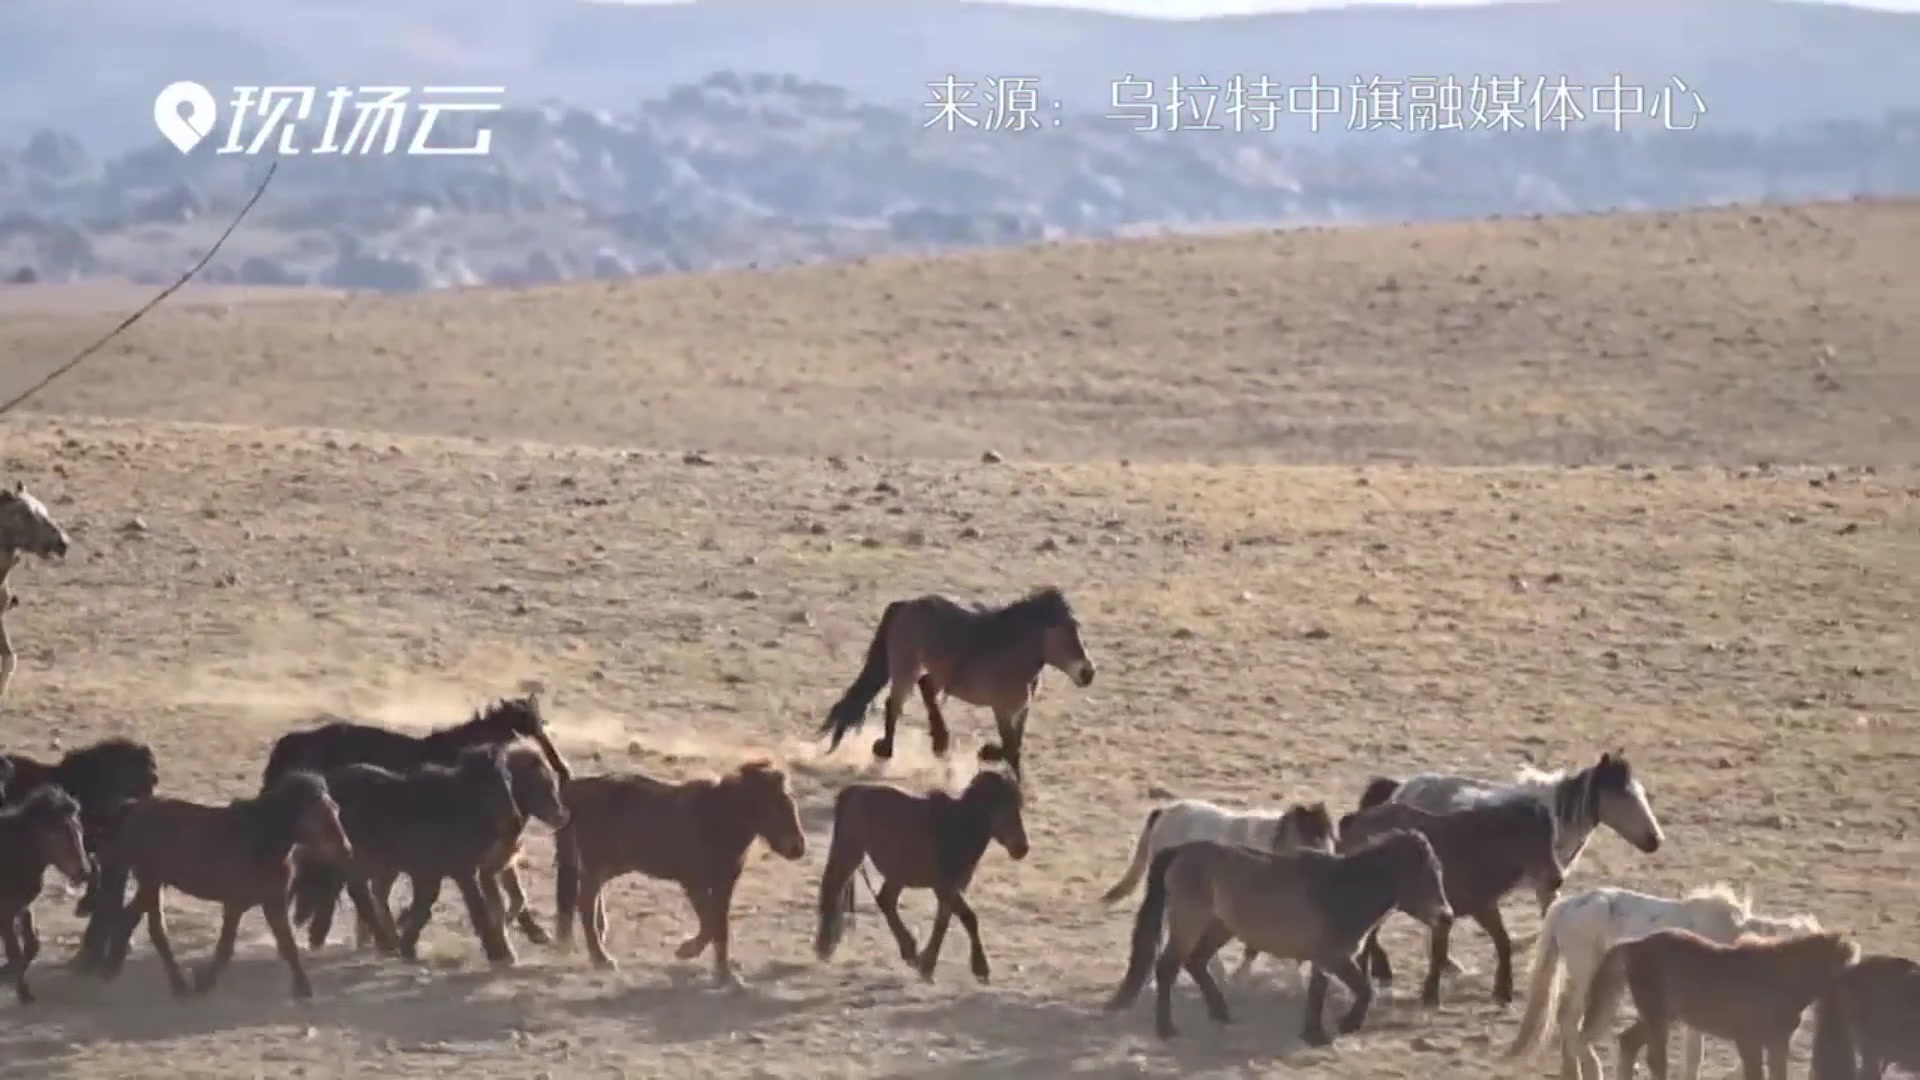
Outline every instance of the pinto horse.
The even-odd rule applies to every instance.
[[[11,782],[0,791],[0,806],[25,800],[49,785],[61,789],[78,801],[88,856],[96,856],[95,834],[103,813],[127,800],[145,798],[157,789],[158,775],[155,755],[146,744],[123,738],[111,738],[66,753],[55,763],[46,763],[22,754],[0,754],[0,765],[14,774]],[[89,877],[75,913],[87,918],[79,949],[68,962],[70,967],[84,973],[97,973],[105,962],[108,948],[119,925],[125,901],[127,881],[124,870],[96,864],[95,872]]]
[[[819,890],[815,953],[823,961],[830,959],[843,935],[846,916],[854,907],[853,876],[870,859],[883,880],[873,898],[894,936],[902,958],[930,982],[952,917],[957,917],[969,937],[971,971],[982,984],[988,981],[991,967],[980,940],[977,916],[963,895],[990,843],[997,840],[1017,862],[1030,851],[1022,814],[1023,798],[1017,781],[992,770],[979,772],[957,798],[941,790],[917,795],[886,784],[850,783],[836,796],[830,849]],[[930,889],[936,896],[939,908],[923,953],[899,916],[898,899],[905,888]]]
[[[570,948],[572,923],[577,918],[593,965],[608,970],[616,965],[605,949],[606,918],[601,893],[607,883],[629,872],[675,882],[683,888],[698,920],[698,931],[676,949],[678,959],[691,960],[712,945],[715,980],[724,985],[739,985],[730,960],[730,908],[752,842],[761,838],[780,857],[795,861],[805,856],[806,843],[785,771],[765,759],[756,758],[719,777],[671,783],[633,772],[576,778],[562,789],[571,820],[556,835],[557,930],[561,948]]]
[[[18,605],[18,598],[7,586],[7,578],[26,555],[64,560],[70,545],[69,536],[41,501],[28,492],[22,482],[17,481],[11,489],[0,487],[0,698],[4,696],[18,664],[5,623],[7,613]]]
[[[1018,780],[1027,716],[1045,666],[1056,667],[1081,688],[1091,685],[1096,670],[1082,643],[1078,621],[1063,592],[1047,586],[1000,608],[967,608],[937,593],[891,602],[884,608],[859,675],[832,707],[818,734],[831,734],[828,754],[838,747],[845,734],[863,724],[866,710],[883,688],[889,690],[884,711],[884,734],[871,746],[875,758],[892,758],[897,724],[905,702],[917,687],[927,711],[933,753],[945,757],[951,737],[939,705],[944,696],[993,709],[999,741],[982,744],[978,756],[982,762],[1005,761]]]
[[[292,933],[287,907],[295,847],[304,847],[326,860],[350,861],[354,852],[339,819],[339,809],[319,774],[292,769],[257,796],[216,807],[157,795],[122,805],[113,816],[101,845],[106,861],[131,871],[136,889],[113,945],[108,974],[120,972],[135,928],[144,915],[151,940],[176,997],[207,993],[233,955],[241,916],[260,907],[291,975],[295,998],[311,999],[313,992]],[[160,901],[167,886],[222,906],[222,924],[212,961],[198,972],[191,989],[175,961]]]

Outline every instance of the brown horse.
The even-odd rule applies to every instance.
[[[857,783],[846,786],[836,796],[830,850],[818,893],[818,924],[814,950],[822,962],[830,958],[843,936],[846,917],[853,907],[853,876],[870,858],[883,881],[873,898],[894,936],[903,960],[916,968],[923,979],[931,980],[951,919],[957,917],[969,937],[971,973],[982,983],[989,981],[990,965],[980,940],[977,916],[963,895],[990,843],[997,840],[1016,862],[1030,851],[1022,814],[1023,797],[1017,781],[998,771],[980,771],[958,797],[939,790],[917,795],[885,784]],[[935,921],[923,953],[898,915],[898,898],[907,887],[932,890],[938,903]]]
[[[1339,839],[1343,848],[1352,848],[1395,829],[1417,829],[1429,839],[1441,862],[1448,901],[1456,917],[1471,918],[1487,932],[1495,950],[1497,967],[1491,996],[1503,1006],[1513,1000],[1512,942],[1500,911],[1500,900],[1523,883],[1530,883],[1543,909],[1554,900],[1564,881],[1555,852],[1556,829],[1552,811],[1539,801],[1520,794],[1482,801],[1445,814],[1432,814],[1404,803],[1382,803],[1342,817]],[[1441,973],[1448,967],[1450,930],[1449,926],[1433,929],[1421,1002],[1430,1007],[1438,1005]],[[1374,930],[1363,948],[1373,978],[1383,984],[1392,982],[1391,964]]]
[[[40,949],[31,906],[42,890],[46,867],[55,866],[72,884],[81,885],[92,879],[92,864],[83,844],[79,802],[57,786],[43,786],[16,804],[0,809],[0,939],[4,944],[6,967],[0,970],[0,979],[12,978],[19,1003],[30,1004],[35,999],[25,976]],[[0,758],[0,780],[10,767]]]
[[[1027,716],[1045,666],[1057,667],[1082,688],[1092,684],[1096,671],[1083,646],[1077,619],[1062,591],[1048,586],[998,609],[967,608],[937,593],[889,603],[882,614],[859,675],[831,710],[818,733],[831,733],[830,754],[849,731],[861,725],[871,700],[887,687],[884,734],[871,747],[876,758],[892,758],[896,728],[904,704],[916,686],[927,709],[933,753],[945,757],[951,736],[939,706],[945,695],[993,710],[1000,742],[983,744],[978,755],[983,762],[1005,760],[1017,779],[1021,776],[1021,753]]]
[[[1920,1074],[1920,965],[1909,959],[1888,955],[1870,955],[1861,957],[1816,1004],[1812,1070],[1812,1080],[1879,1080],[1891,1065]]]
[[[1150,967],[1157,980],[1156,1031],[1164,1039],[1178,1035],[1171,1018],[1172,990],[1182,968],[1198,983],[1211,1018],[1222,1025],[1231,1022],[1225,999],[1207,966],[1216,953],[1235,937],[1263,953],[1312,963],[1302,1038],[1309,1046],[1329,1045],[1323,1017],[1330,973],[1347,987],[1355,1000],[1337,1027],[1342,1035],[1361,1028],[1375,994],[1356,958],[1363,940],[1392,911],[1398,909],[1431,926],[1444,926],[1453,920],[1442,885],[1440,863],[1429,841],[1416,830],[1396,830],[1357,850],[1337,855],[1308,849],[1279,855],[1208,841],[1192,841],[1156,854],[1134,926],[1128,969],[1106,1007],[1112,1011],[1130,1006],[1144,986]],[[1167,940],[1154,963],[1164,922]]]
[[[292,973],[294,997],[308,999],[313,994],[290,926],[287,904],[296,846],[326,860],[347,861],[354,855],[325,782],[318,774],[292,769],[255,797],[216,807],[157,795],[123,805],[102,844],[104,860],[129,869],[136,886],[111,956],[109,975],[121,970],[135,928],[144,915],[150,938],[176,996],[208,992],[233,954],[241,916],[259,906],[274,937],[279,954]],[[199,971],[190,990],[174,958],[161,906],[162,890],[169,887],[222,906],[222,926],[211,963]]]
[[[1701,1033],[1735,1042],[1747,1080],[1786,1080],[1790,1042],[1807,1007],[1830,990],[1859,955],[1859,947],[1836,932],[1809,933],[1776,938],[1743,937],[1731,944],[1720,944],[1687,930],[1667,929],[1616,944],[1607,951],[1589,986],[1581,1037],[1588,1048],[1611,1027],[1623,997],[1630,992],[1639,1016],[1619,1037],[1619,1071],[1631,1077],[1640,1051],[1645,1047],[1654,1080],[1668,1077],[1667,1045],[1670,1025],[1681,1022]]]
[[[58,786],[79,802],[88,855],[92,856],[101,813],[128,800],[150,796],[158,785],[157,761],[150,747],[127,738],[110,738],[65,753],[57,762],[44,762],[23,754],[0,754],[0,762],[13,773],[12,782],[0,796],[0,805],[23,800],[45,786]],[[95,972],[105,964],[107,952],[121,921],[127,886],[124,871],[100,866],[76,906],[76,913],[88,918],[79,948],[68,964],[81,972]]]
[[[556,834],[556,925],[561,946],[570,949],[572,923],[577,917],[592,963],[602,969],[616,966],[605,950],[606,917],[600,892],[613,879],[631,872],[680,884],[698,919],[698,931],[676,949],[677,958],[690,961],[712,945],[715,980],[724,985],[739,985],[730,960],[730,909],[751,843],[758,837],[783,858],[796,861],[805,855],[807,845],[785,771],[763,758],[744,763],[724,776],[671,783],[634,773],[578,777],[563,787],[571,822]]]

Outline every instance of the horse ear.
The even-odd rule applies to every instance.
[[[19,495],[24,494],[24,482],[20,480],[16,479],[13,489],[14,494]]]

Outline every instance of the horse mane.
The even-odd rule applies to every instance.
[[[1848,940],[1842,931],[1821,929],[1805,932],[1775,936],[1742,932],[1732,942],[1731,947],[1746,950],[1774,953],[1791,953],[1823,948],[1829,948],[1848,953],[1846,963],[1852,963],[1860,955],[1860,945]]]
[[[1736,892],[1730,884],[1717,880],[1708,884],[1691,889],[1683,895],[1682,899],[1686,901],[1698,901],[1723,902],[1733,909],[1740,918],[1751,917],[1751,895],[1747,892]]]
[[[287,772],[265,791],[251,798],[234,800],[228,807],[238,813],[251,853],[263,860],[283,856],[293,845],[297,837],[300,816],[309,804],[328,794],[324,779],[312,771],[303,769]]]
[[[985,624],[1001,631],[1046,627],[1075,621],[1074,612],[1063,591],[1057,586],[1049,585],[1040,587],[1011,602],[996,608],[976,606],[976,612],[984,617]]]
[[[38,787],[29,795],[18,803],[0,807],[0,820],[22,823],[39,823],[49,818],[76,817],[80,814],[80,803],[64,789],[54,784],[46,784]]]
[[[493,699],[476,708],[465,721],[431,730],[424,738],[430,740],[490,726],[502,726],[516,734],[521,734],[519,719],[524,716],[530,720],[529,730],[545,726],[537,695],[526,695],[519,697]]]
[[[125,737],[114,737],[69,752],[50,770],[57,780],[64,783],[97,776],[103,773],[139,770],[149,774],[157,773],[157,760],[150,747],[143,743]]]

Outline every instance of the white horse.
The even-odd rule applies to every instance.
[[[1583,1042],[1580,1033],[1588,989],[1609,947],[1664,929],[1685,929],[1717,942],[1729,944],[1744,934],[1769,937],[1820,931],[1819,923],[1808,914],[1776,918],[1753,913],[1750,898],[1717,883],[1673,899],[1610,886],[1555,900],[1544,915],[1532,963],[1525,1012],[1507,1056],[1511,1059],[1536,1050],[1546,1033],[1557,1001],[1562,1080],[1605,1080],[1600,1060],[1592,1046]],[[1697,1080],[1703,1049],[1701,1034],[1688,1026],[1684,1036],[1681,1070],[1682,1080]]]
[[[5,626],[5,614],[19,603],[7,585],[7,578],[25,555],[65,558],[69,544],[68,535],[39,500],[27,492],[22,483],[17,482],[12,490],[0,489],[0,698],[4,696],[17,664]]]
[[[1131,862],[1121,878],[1101,897],[1102,904],[1111,904],[1133,891],[1148,870],[1155,854],[1170,847],[1193,841],[1209,841],[1281,854],[1306,846],[1332,853],[1335,843],[1334,823],[1325,803],[1294,804],[1283,810],[1233,810],[1200,799],[1178,799],[1154,807],[1144,817]]]
[[[1268,852],[1284,853],[1307,847],[1333,853],[1336,841],[1334,822],[1325,803],[1293,804],[1282,810],[1233,810],[1199,799],[1178,799],[1157,806],[1145,815],[1128,870],[1100,899],[1109,905],[1131,892],[1146,873],[1154,856],[1162,850],[1190,841],[1210,841]],[[1238,980],[1247,974],[1256,951],[1248,946],[1233,976]],[[1217,956],[1208,965],[1217,980],[1225,973]]]

